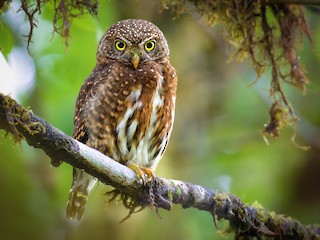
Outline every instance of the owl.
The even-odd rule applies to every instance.
[[[128,19],[120,21],[109,28],[102,37],[99,44],[96,57],[96,65],[91,73],[82,86],[76,102],[73,137],[78,140],[134,170],[140,179],[145,183],[154,177],[154,172],[166,149],[171,134],[174,118],[177,78],[175,69],[171,65],[169,59],[169,49],[166,39],[160,29],[152,23],[145,20],[135,19]],[[80,169],[73,169],[73,179],[66,211],[68,218],[81,220],[89,193],[98,180]]]

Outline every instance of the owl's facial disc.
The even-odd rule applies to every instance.
[[[101,38],[97,52],[97,62],[102,63],[106,63],[110,59],[123,64],[134,69],[135,67],[139,68],[142,64],[146,64],[151,61],[162,61],[162,59],[168,59],[170,51],[165,37],[159,28],[153,24],[145,20],[137,19],[126,19],[128,20],[123,20],[111,26]],[[134,48],[139,50],[136,53],[138,57],[133,54],[134,58],[131,60],[130,51]],[[138,66],[135,64],[140,60]]]
[[[159,46],[157,44],[157,40],[152,37],[147,38],[140,42],[131,42],[123,37],[120,37],[114,41],[114,48],[118,54],[117,59],[122,61],[124,63],[133,66],[134,70],[138,68],[140,63],[145,62],[151,60],[155,60],[163,56],[158,56],[155,52],[156,49],[159,49]]]

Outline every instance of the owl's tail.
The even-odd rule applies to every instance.
[[[95,184],[97,180],[97,179],[86,173],[82,170],[78,169],[74,169],[74,176],[72,186],[70,190],[69,197],[67,204],[66,211],[67,218],[81,220],[85,207],[88,197],[89,193]]]

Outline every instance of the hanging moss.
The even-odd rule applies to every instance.
[[[62,1],[54,0],[55,12],[53,21],[54,31],[55,32],[56,32],[65,38],[65,42],[67,46],[69,44],[68,43],[70,27],[73,17],[74,18],[85,15],[85,14],[89,13],[94,16],[98,15],[97,14],[98,8],[98,0],[88,0],[66,1]]]
[[[70,30],[71,23],[73,18],[79,17],[89,13],[94,16],[97,15],[98,5],[98,0],[79,0],[75,1],[69,0],[65,0],[61,1],[57,0],[53,0],[54,8],[53,27],[53,31],[58,34],[62,36],[65,40],[66,45],[68,45],[69,34]],[[28,48],[32,40],[33,32],[34,28],[37,27],[38,20],[37,19],[37,15],[41,14],[42,7],[50,1],[44,0],[34,0],[36,1],[21,0],[21,5],[20,9],[24,12],[29,23],[30,28],[27,36]],[[9,1],[1,0],[0,1],[0,13],[8,9],[1,6],[2,5],[7,6]]]
[[[217,24],[223,25],[225,41],[234,49],[229,59],[240,62],[245,59],[249,59],[257,74],[258,79],[267,68],[271,69],[270,95],[273,103],[270,110],[270,121],[262,131],[265,138],[269,136],[275,137],[279,136],[282,129],[288,126],[294,127],[299,118],[295,114],[293,109],[283,89],[283,84],[289,84],[305,92],[309,81],[305,74],[305,70],[301,63],[296,49],[303,36],[307,37],[312,44],[311,35],[305,17],[304,8],[298,5],[289,4],[278,1],[252,0],[159,0],[163,8],[170,8],[176,17],[184,13],[192,13],[201,16],[204,22],[213,27]],[[97,15],[98,0],[80,0],[76,1],[66,0],[62,1],[54,0],[54,14],[53,23],[54,31],[64,37],[67,46],[72,19],[86,14]],[[31,42],[34,28],[37,24],[36,16],[41,13],[41,8],[49,1],[41,0],[30,1],[21,0],[21,8],[25,13],[30,25],[30,30],[28,36],[28,47]],[[6,9],[10,1],[0,0],[0,13]]]
[[[271,76],[270,93],[273,103],[270,110],[270,121],[265,127],[263,131],[264,137],[269,136],[276,137],[280,135],[280,130],[288,126],[294,127],[298,119],[283,90],[283,84],[289,84],[305,92],[306,86],[309,81],[305,74],[304,67],[301,65],[297,51],[298,44],[301,43],[302,36],[306,36],[312,44],[310,32],[308,28],[304,13],[303,7],[296,5],[278,3],[274,1],[248,0],[232,0],[228,1],[218,0],[161,0],[163,8],[169,8],[173,9],[176,15],[188,12],[195,12],[203,18],[204,22],[213,27],[216,24],[221,24],[225,30],[224,35],[227,42],[233,49],[230,59],[240,62],[247,58],[249,59],[257,73],[258,78],[264,73],[268,66],[271,68]]]
[[[8,8],[11,1],[9,0],[0,0],[0,14],[3,12],[7,11]]]

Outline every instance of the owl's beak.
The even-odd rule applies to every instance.
[[[133,63],[134,69],[137,69],[140,62],[140,56],[136,53],[135,53],[131,56],[131,60],[130,58],[132,65]]]

